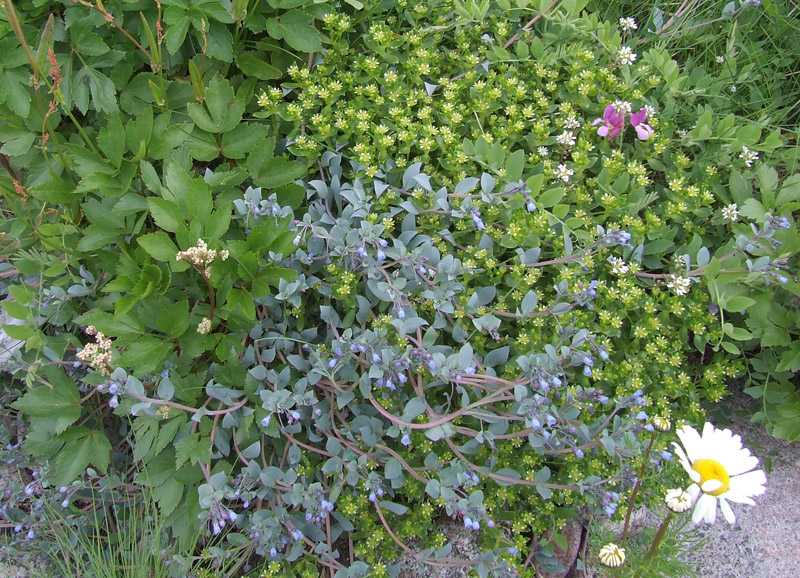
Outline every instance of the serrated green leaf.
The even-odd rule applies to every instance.
[[[5,102],[13,112],[22,118],[27,118],[30,113],[30,109],[31,97],[27,88],[28,79],[22,70],[11,70],[5,69],[3,73],[3,81],[0,85],[0,102]]]
[[[98,225],[91,224],[85,229],[81,238],[77,245],[77,250],[85,252],[92,252],[113,242],[119,239],[123,232],[118,229],[111,229]]]
[[[183,44],[189,28],[190,22],[188,14],[186,14],[178,7],[168,6],[164,13],[164,21],[169,24],[166,31],[166,45],[170,54],[174,56]]]
[[[126,316],[116,317],[108,312],[96,310],[92,310],[76,318],[76,322],[84,326],[93,326],[99,331],[110,337],[137,337],[143,334],[144,328],[138,320],[132,316]]]
[[[210,133],[214,133],[218,132],[218,127],[212,119],[205,107],[203,105],[196,103],[187,103],[187,111],[190,117],[196,126],[202,130]]]
[[[12,129],[5,127],[0,127],[0,142],[2,142],[2,147],[0,147],[0,153],[13,157],[22,155],[28,152],[35,141],[37,135],[30,131],[19,129]]]
[[[244,52],[236,55],[235,62],[241,72],[247,76],[257,78],[261,80],[273,80],[281,77],[283,73],[277,68],[268,63],[266,53],[256,52]]]
[[[231,210],[229,205],[225,204],[213,212],[203,223],[204,238],[210,243],[219,239],[227,232],[230,226],[231,216]]]
[[[235,159],[241,159],[246,157],[254,147],[261,143],[265,139],[268,129],[265,125],[250,123],[242,123],[223,135],[221,143],[222,147],[222,153],[226,158]]]
[[[161,314],[158,318],[157,325],[158,329],[173,339],[180,337],[189,327],[189,301],[183,300],[172,304],[163,310]]]
[[[171,477],[162,484],[153,489],[153,499],[159,504],[160,510],[162,516],[169,516],[175,509],[182,499],[184,490],[184,485],[175,479]]]
[[[227,297],[227,302],[229,309],[233,311],[237,306],[240,307],[247,319],[254,320],[255,318],[255,307],[252,295],[245,291],[240,289],[233,288],[229,290]]]
[[[175,470],[179,469],[183,464],[189,461],[193,464],[200,462],[206,464],[210,462],[211,458],[211,444],[208,438],[202,437],[200,433],[195,433],[182,438],[175,443],[176,454],[175,463]]]
[[[306,53],[317,52],[321,50],[322,46],[320,34],[314,27],[309,24],[311,18],[299,10],[290,10],[283,15],[279,20],[273,20],[274,24],[268,23],[268,30],[271,36],[278,38],[283,38],[293,49]]]
[[[230,85],[226,80],[219,76],[215,76],[210,82],[207,88],[205,104],[208,110],[211,119],[215,127],[215,132],[222,133],[227,132],[233,129],[240,123],[245,107],[244,103],[235,99],[233,88]]]
[[[145,335],[128,345],[125,351],[121,353],[119,360],[119,365],[123,367],[127,367],[132,369],[139,375],[160,370],[162,362],[171,351],[172,347],[162,339],[147,335]]]
[[[206,34],[206,55],[210,58],[214,58],[223,62],[229,63],[233,61],[233,37],[228,27],[224,26],[220,24],[212,23],[209,28]]]
[[[59,436],[60,440],[65,442],[64,448],[59,452],[56,463],[55,482],[57,486],[67,485],[76,479],[90,463],[103,472],[106,471],[110,460],[111,444],[102,431],[93,430],[83,427],[75,427],[67,430]]]
[[[179,250],[167,233],[158,230],[157,232],[144,235],[137,238],[137,242],[144,250],[156,260],[164,262],[170,262],[174,261]]]
[[[148,198],[147,202],[151,214],[160,228],[170,232],[177,233],[186,229],[185,224],[185,217],[179,206],[175,203],[164,199],[154,198]]]
[[[745,200],[739,208],[740,215],[756,221],[762,220],[766,212],[766,210],[760,201],[753,198],[750,198]]]
[[[254,177],[254,183],[258,186],[266,188],[276,188],[291,183],[305,175],[306,171],[306,167],[301,163],[289,160],[283,157],[275,157],[267,160],[260,169],[257,177]]]
[[[71,423],[79,419],[81,414],[80,395],[75,384],[70,378],[63,380],[51,381],[52,388],[45,386],[37,386],[29,391],[22,397],[12,404],[13,407],[32,417],[52,418],[58,416],[69,419]]]
[[[106,75],[87,65],[76,76],[82,84],[88,83],[91,94],[92,102],[96,111],[103,113],[112,113],[117,110],[116,91],[112,82]]]

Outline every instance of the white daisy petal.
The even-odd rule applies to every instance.
[[[723,498],[719,498],[719,504],[723,514],[725,518],[729,524],[734,524],[736,520],[735,516],[730,506],[727,501]]]
[[[674,442],[673,441],[672,445],[676,455],[678,456],[678,459],[681,464],[686,472],[691,476],[692,469],[689,461],[686,454],[681,446]]]
[[[734,476],[730,479],[729,491],[742,495],[754,496],[761,495],[765,492],[766,476],[762,470],[757,470]]]
[[[687,457],[690,462],[693,462],[701,457],[700,455],[696,455],[696,452],[701,449],[702,441],[701,437],[695,429],[689,426],[684,426],[676,431],[676,432],[684,448],[685,448]]]
[[[711,493],[723,487],[723,483],[716,479],[710,479],[700,485],[702,490],[707,493]]]
[[[751,498],[731,492],[730,491],[724,494],[725,499],[734,502],[741,503],[753,506],[757,505]]]
[[[758,466],[759,460],[751,455],[746,457],[742,456],[726,468],[730,476],[736,476],[752,470]]]
[[[701,503],[702,499],[697,502],[693,511],[692,517],[692,521],[695,525],[700,523],[704,517],[704,505],[705,504]]]
[[[714,524],[716,520],[717,504],[718,500],[714,497],[705,493],[703,497],[708,498],[706,501],[706,509],[705,520],[710,524]]]

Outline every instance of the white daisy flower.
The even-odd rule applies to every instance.
[[[678,489],[668,489],[665,496],[665,502],[667,506],[672,512],[681,513],[688,511],[692,506],[693,500],[690,494],[682,489],[678,488]]]
[[[741,437],[732,433],[729,429],[718,429],[706,422],[701,436],[692,426],[684,426],[676,431],[683,447],[674,442],[675,451],[681,464],[694,483],[687,490],[695,503],[692,519],[695,524],[703,520],[709,523],[715,523],[718,503],[726,520],[732,525],[735,521],[735,516],[727,500],[754,505],[752,497],[762,495],[765,491],[766,476],[762,470],[754,470],[758,464],[758,459],[751,455],[750,451],[742,446]]]

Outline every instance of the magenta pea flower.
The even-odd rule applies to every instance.
[[[613,138],[623,129],[623,116],[619,115],[614,105],[610,104],[605,108],[602,118],[595,119],[591,124],[594,126],[601,124],[603,125],[598,128],[598,134],[603,137]]]
[[[630,119],[631,125],[635,128],[638,138],[643,141],[647,140],[654,135],[654,129],[644,122],[647,117],[647,108],[643,108],[638,112],[630,115]]]

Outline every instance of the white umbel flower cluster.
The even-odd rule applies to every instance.
[[[101,375],[110,375],[111,350],[112,344],[111,340],[93,326],[89,326],[86,330],[87,334],[95,337],[95,343],[87,343],[76,355],[78,360],[88,363],[94,368],[99,371]]]
[[[205,241],[199,238],[195,247],[191,247],[185,251],[181,251],[176,254],[176,260],[188,262],[193,266],[207,279],[210,275],[210,266],[218,257],[222,260],[226,260],[229,256],[229,252],[225,250],[218,251],[214,250],[209,250]]]

